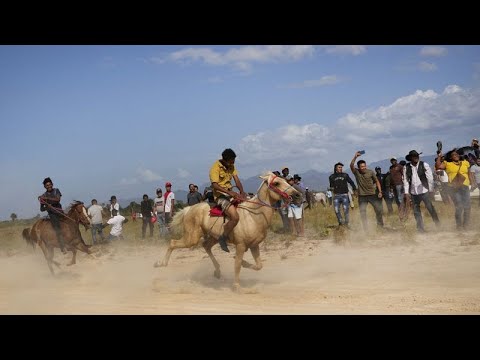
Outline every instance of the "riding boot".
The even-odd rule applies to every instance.
[[[226,237],[223,233],[218,239],[220,245],[223,251],[228,252],[230,252],[228,248],[226,240],[227,240],[227,235]]]

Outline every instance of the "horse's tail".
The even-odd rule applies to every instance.
[[[189,206],[184,208],[175,214],[170,225],[170,227],[173,233],[177,235],[182,236],[183,234],[183,223],[185,215],[186,215],[191,208],[191,206]]]
[[[22,232],[22,236],[24,240],[28,243],[26,244],[31,244],[34,249],[35,249],[36,242],[31,238],[30,233],[30,228],[24,228]]]

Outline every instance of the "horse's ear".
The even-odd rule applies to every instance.
[[[271,174],[270,173],[266,173],[261,175],[260,174],[259,178],[266,181],[268,180]]]

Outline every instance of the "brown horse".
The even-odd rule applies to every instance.
[[[65,249],[73,251],[73,256],[71,261],[68,265],[72,265],[76,263],[76,251],[79,250],[91,255],[91,252],[85,243],[80,232],[79,227],[80,223],[84,225],[86,229],[90,226],[90,222],[85,210],[83,202],[78,201],[74,201],[67,210],[66,216],[60,216],[61,231],[65,242]],[[35,248],[37,243],[41,248],[47,261],[51,273],[54,274],[52,263],[59,267],[59,263],[53,260],[54,252],[54,247],[60,247],[57,238],[56,233],[49,219],[38,219],[31,228],[25,228],[22,233],[24,239]]]
[[[263,181],[255,196],[238,206],[239,222],[230,235],[228,242],[234,244],[236,248],[235,263],[234,268],[235,272],[234,289],[240,290],[239,275],[241,266],[255,270],[260,270],[262,266],[259,247],[260,243],[265,239],[275,211],[274,203],[283,198],[289,202],[292,196],[301,196],[301,194],[292,187],[282,178],[268,171],[268,173],[260,177]],[[172,251],[177,248],[189,248],[198,244],[203,235],[204,239],[203,245],[215,268],[214,277],[220,278],[220,266],[211,251],[212,246],[218,242],[218,238],[223,232],[223,217],[210,217],[209,213],[210,207],[208,203],[204,202],[183,209],[173,217],[172,228],[183,230],[183,235],[180,239],[171,241],[162,263],[158,261],[154,264],[155,267],[167,266]],[[243,259],[244,253],[250,249],[256,264],[251,264]]]

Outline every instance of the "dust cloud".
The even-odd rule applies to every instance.
[[[222,278],[213,277],[213,266],[203,248],[174,250],[167,268],[154,268],[152,263],[163,258],[167,245],[138,244],[134,246],[122,243],[97,247],[94,256],[77,253],[77,265],[67,266],[72,254],[63,255],[57,250],[54,258],[62,264],[52,277],[41,249],[28,248],[12,254],[0,255],[0,313],[5,314],[460,314],[478,314],[480,310],[480,250],[477,232],[466,232],[461,235],[451,232],[421,234],[396,231],[366,235],[357,231],[336,232],[331,238],[320,240],[307,233],[305,237],[286,241],[277,234],[270,233],[266,243],[261,245],[262,269],[258,271],[242,268],[240,278],[243,293],[232,292],[234,252],[226,253],[215,246],[213,251],[221,266]],[[244,258],[252,263],[253,259],[249,251]]]

